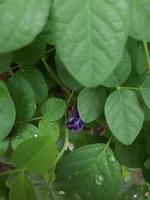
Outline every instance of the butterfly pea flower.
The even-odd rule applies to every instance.
[[[84,125],[84,123],[81,119],[79,115],[79,113],[77,109],[77,106],[74,106],[72,110],[71,116],[68,120],[66,124],[66,127],[70,130],[75,131],[73,132],[78,132],[83,129]]]

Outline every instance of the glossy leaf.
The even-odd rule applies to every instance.
[[[0,141],[2,141],[7,135],[8,137],[8,135],[12,128],[14,124],[16,115],[14,104],[10,95],[6,86],[4,82],[0,80]]]
[[[30,119],[31,119],[34,114],[36,107],[36,101],[34,92],[31,86],[21,75],[17,74],[16,74],[11,78],[7,81],[8,88],[12,97],[13,98],[16,110],[17,118],[18,121],[26,121]]]
[[[41,110],[42,113],[45,119],[49,121],[56,121],[60,119],[64,114],[65,113],[66,105],[65,101],[61,99],[53,97],[53,98],[46,99],[48,100],[42,105]]]
[[[19,168],[23,168],[26,171],[36,174],[42,174],[47,172],[52,168],[55,163],[56,155],[56,146],[51,137],[38,137],[36,138],[32,138],[28,140],[27,140],[18,146],[15,150],[12,155],[12,162],[15,166]]]
[[[17,0],[13,0],[13,2],[10,0],[6,0],[8,1],[1,1],[0,8],[0,23],[3,28],[1,28],[0,33],[0,51],[1,55],[3,53],[12,51],[20,48],[32,42],[33,40],[41,31],[46,22],[47,17],[49,12],[50,2],[52,1],[48,0],[32,0],[28,1],[24,0],[20,0],[19,3]]]
[[[138,135],[142,127],[142,126],[144,119],[144,113],[142,109],[138,99],[135,93],[135,92],[125,89],[121,89],[123,90],[118,90],[112,93],[111,93],[106,102],[105,108],[105,112],[106,120],[110,129],[114,135],[118,140],[124,144],[128,145],[132,143]]]
[[[86,88],[82,90],[79,94],[77,102],[78,106],[78,110],[81,118],[84,122],[89,122],[93,121],[101,115],[103,111],[105,102],[106,100],[106,92],[104,88],[102,87],[97,87],[99,88],[92,89]]]
[[[131,72],[131,60],[129,55],[127,51],[124,51],[123,56],[122,54],[121,60],[111,75],[106,79],[102,85],[106,87],[115,87],[119,86],[126,81],[129,76]]]
[[[13,181],[10,188],[9,195],[9,200],[25,200],[29,199],[32,200],[36,200],[36,197],[34,187],[31,181],[31,179],[29,179],[27,175],[23,174],[18,174],[13,180]]]
[[[93,145],[89,145],[82,147],[70,154],[65,156],[60,162],[56,172],[56,182],[54,185],[58,192],[58,196],[65,200],[76,199],[80,199],[84,200],[91,199],[100,200],[98,199],[108,200],[113,199],[116,195],[120,187],[120,176],[121,176],[119,164],[114,155],[112,151],[106,145],[102,144],[95,144]]]
[[[65,0],[62,4],[62,0],[55,0],[53,6],[53,10],[52,19],[54,23],[54,30],[56,35],[56,39],[55,43],[57,48],[58,55],[62,61],[69,72],[83,85],[87,87],[95,87],[101,84],[111,73],[119,62],[125,43],[127,37],[128,25],[129,19],[128,21],[130,3],[126,0],[115,1],[105,0],[100,1],[96,0],[88,1],[90,0],[83,0],[69,1]]]

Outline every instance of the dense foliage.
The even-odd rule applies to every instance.
[[[150,74],[150,0],[0,0],[0,122],[0,200],[21,200],[150,200]]]

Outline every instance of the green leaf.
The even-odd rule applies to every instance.
[[[20,0],[19,3],[17,0],[13,0],[13,2],[10,0],[6,0],[8,1],[1,1],[0,8],[0,24],[1,24],[3,28],[1,28],[0,33],[0,51],[1,55],[3,53],[12,51],[20,48],[32,42],[33,40],[41,31],[46,22],[47,17],[49,13],[50,4],[51,0],[32,0],[28,1],[24,0]]]
[[[9,146],[9,141],[7,140],[3,140],[5,141],[0,142],[0,158],[4,155],[7,150]]]
[[[127,146],[117,141],[115,143],[115,151],[116,155],[119,160],[121,164],[131,168],[141,168],[143,166],[144,158],[144,152],[142,148],[138,142],[139,141],[134,141],[134,143],[130,145]]]
[[[48,87],[43,75],[37,68],[33,67],[25,67],[19,71],[20,75],[24,77],[30,84],[35,94],[36,99],[39,104],[43,102],[47,97],[48,93]]]
[[[13,126],[15,121],[16,114],[14,104],[10,95],[6,86],[4,82],[0,80],[0,141],[1,141],[6,137],[7,137]]]
[[[43,119],[39,121],[39,128],[42,134],[46,136],[51,136],[55,142],[56,142],[60,134],[60,130],[59,126],[57,122],[52,122],[45,120],[47,119]]]
[[[53,10],[52,19],[54,23],[54,31],[56,35],[55,43],[56,45],[58,55],[64,64],[67,69],[78,82],[87,87],[95,87],[101,84],[112,72],[115,68],[119,61],[122,54],[127,37],[127,32],[128,32],[130,4],[128,1],[124,0],[117,1],[103,0],[91,0],[93,1],[86,0],[66,1],[62,3],[62,0],[55,0],[53,6]]]
[[[19,74],[15,74],[12,78],[9,79],[7,83],[8,87],[9,90],[12,97],[13,98],[16,109],[17,119],[19,121],[26,121],[30,119],[31,119],[34,114],[36,107],[36,101],[34,92],[32,88],[28,82],[20,75]]]
[[[29,45],[15,52],[14,51],[14,56],[13,61],[18,64],[24,65],[28,66],[26,65],[32,65],[36,63],[42,56],[42,55],[44,52],[46,45],[46,38],[41,36],[38,37]]]
[[[47,121],[56,121],[58,120],[64,115],[66,107],[66,102],[64,100],[57,98],[53,97],[53,98],[46,99],[48,100],[42,105],[41,110],[42,113],[44,117]]]
[[[84,200],[91,199],[98,200],[100,199],[105,200],[109,200],[114,198],[118,191],[120,187],[120,181],[121,175],[120,168],[119,164],[110,148],[104,144],[95,144],[93,145],[88,145],[80,148],[72,153],[68,155],[64,156],[60,162],[56,171],[56,181],[55,185],[54,185],[58,192],[58,196],[65,200],[71,200],[80,199]]]
[[[104,88],[103,87],[99,87],[97,88],[92,88],[94,89],[87,88],[83,89],[79,94],[77,102],[79,112],[81,119],[85,122],[91,122],[93,121],[101,115],[104,109],[104,105],[106,100],[106,92]]]
[[[31,138],[35,138],[42,135],[40,132],[40,130],[35,126],[31,124],[24,124],[23,126],[19,127],[16,131],[15,137],[12,140],[12,148],[15,149],[22,143],[27,140]]]
[[[58,56],[55,57],[57,68],[57,72],[59,77],[62,81],[64,84],[65,85],[72,90],[77,90],[77,91],[81,89],[82,87],[83,89],[83,86],[75,80],[75,79],[67,70],[61,61],[59,57],[58,59]]]
[[[132,0],[132,7],[131,18],[130,35],[135,38],[139,40],[143,40],[150,41],[150,33],[149,35],[150,29],[150,9],[149,0]]]
[[[36,200],[36,197],[34,187],[32,183],[30,178],[28,178],[28,176],[24,174],[18,174],[13,180],[12,184],[10,188],[9,195],[9,200],[28,200],[26,199],[32,200]]]
[[[141,86],[139,87],[141,88],[139,88],[145,103],[148,107],[150,110],[150,75],[148,75],[145,79]]]
[[[127,51],[124,51],[124,52],[118,65],[110,76],[106,79],[102,85],[106,87],[115,87],[119,86],[126,81],[129,76],[131,72],[131,60],[129,55]]]
[[[55,163],[56,155],[56,146],[51,137],[38,137],[36,138],[32,138],[23,142],[23,143],[18,146],[12,154],[12,162],[15,166],[19,168],[23,168],[26,171],[36,174],[42,174],[47,172],[52,168]]]
[[[121,89],[123,90],[118,90],[112,93],[111,93],[106,102],[105,108],[105,112],[106,120],[110,129],[116,138],[122,143],[128,145],[132,143],[138,135],[142,127],[142,126],[144,119],[144,113],[139,102],[135,92],[125,89]]]
[[[8,71],[12,61],[12,57],[13,58],[11,53],[6,53],[8,54],[1,54],[0,57],[0,73]]]
[[[144,162],[144,166],[148,169],[150,170],[150,157]]]

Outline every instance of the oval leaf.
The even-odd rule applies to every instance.
[[[104,88],[100,87],[98,88],[92,89],[86,88],[82,90],[79,94],[77,102],[78,106],[78,110],[81,118],[84,122],[89,122],[93,121],[101,115],[103,111],[106,98],[106,92]]]
[[[44,117],[47,121],[56,121],[58,120],[64,115],[66,107],[66,102],[64,100],[57,98],[53,97],[55,98],[50,98],[42,105],[41,110]]]
[[[53,7],[53,13],[52,18],[54,22],[54,30],[56,34],[56,39],[55,43],[57,48],[58,55],[64,64],[67,69],[75,78],[77,80],[83,85],[87,87],[95,87],[101,84],[112,72],[118,63],[120,59],[125,43],[127,37],[128,27],[129,11],[129,7],[130,3],[125,0],[114,1],[106,0],[93,0],[91,1],[87,0],[83,0],[69,1],[65,0],[62,4],[62,0],[55,0]]]
[[[19,74],[15,74],[12,78],[9,79],[7,84],[8,86],[8,88],[12,97],[13,98],[16,109],[17,119],[19,121],[26,121],[30,119],[31,119],[34,114],[36,107],[36,102],[35,95],[32,88],[28,82],[21,76]]]
[[[140,91],[145,103],[150,110],[150,75],[148,75],[145,79],[143,83],[140,87],[140,89],[139,87]]]
[[[1,1],[0,8],[0,23],[3,28],[0,29],[0,53],[3,53],[12,51],[20,48],[32,42],[33,40],[41,31],[46,22],[47,17],[49,12],[50,2],[52,1],[48,0],[32,0],[28,1],[24,0],[20,0],[19,3],[17,0],[13,0],[13,3],[11,0],[7,0],[5,1]]]
[[[122,90],[118,90],[112,93],[111,94],[108,98],[106,102],[105,109],[106,120],[110,129],[116,138],[121,142],[127,145],[131,144],[135,139],[138,135],[142,127],[142,126],[144,119],[144,113],[139,102],[135,92],[128,90],[124,89]]]
[[[0,141],[2,141],[9,133],[12,128],[15,121],[16,114],[14,104],[10,95],[6,86],[4,82],[0,80]]]

